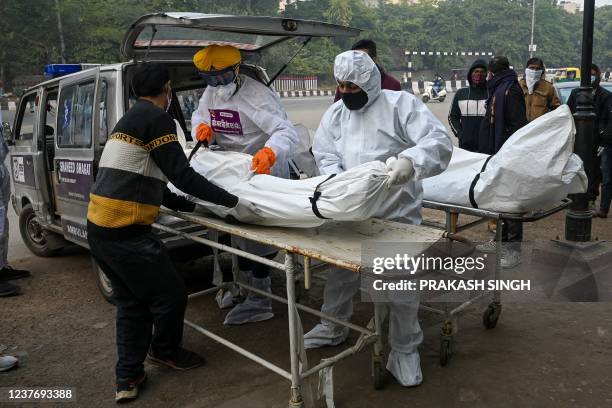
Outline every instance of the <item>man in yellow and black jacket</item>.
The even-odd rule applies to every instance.
[[[180,211],[194,211],[194,204],[170,192],[166,186],[169,179],[180,190],[206,201],[232,208],[249,207],[249,203],[214,185],[191,168],[177,139],[175,122],[166,111],[172,99],[168,69],[159,64],[143,63],[136,68],[131,84],[138,100],[117,123],[103,151],[96,180],[91,190],[88,211],[88,240],[92,255],[112,283],[114,299],[118,309],[116,326],[118,355],[116,401],[121,402],[135,399],[138,394],[138,387],[145,379],[143,362],[147,356],[152,361],[181,371],[203,365],[204,359],[196,354],[181,348],[183,321],[187,300],[187,291],[181,278],[175,269],[163,244],[151,228],[161,205]]]

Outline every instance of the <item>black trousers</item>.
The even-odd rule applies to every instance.
[[[239,270],[244,271],[251,270],[253,277],[259,279],[263,279],[269,277],[270,268],[268,265],[260,264],[262,263],[252,261],[249,259],[241,257],[238,257]],[[275,258],[278,252],[273,253],[264,257],[271,260]]]
[[[157,357],[172,357],[181,343],[183,334],[183,322],[187,300],[187,291],[183,281],[173,265],[166,249],[158,237],[151,232],[135,238],[113,241],[90,238],[89,242],[92,255],[112,283],[115,301],[117,306],[116,327],[118,359],[116,366],[116,375],[118,379],[136,379],[144,373],[144,363],[149,347]]]
[[[502,242],[506,242],[513,243],[508,246],[514,250],[520,250],[520,246],[523,239],[523,223],[515,221],[508,220],[504,220],[502,226]]]

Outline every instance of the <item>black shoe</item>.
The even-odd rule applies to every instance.
[[[6,297],[19,295],[21,294],[21,290],[19,286],[6,282],[0,282],[0,297]]]
[[[146,378],[146,374],[143,374],[141,377],[135,380],[129,379],[118,379],[116,386],[116,392],[115,399],[116,403],[122,403],[129,402],[134,400],[138,397],[139,387],[145,382]]]
[[[178,348],[173,357],[168,358],[155,356],[151,351],[148,354],[148,359],[153,363],[166,366],[173,369],[181,371],[196,368],[205,364],[206,360],[197,354],[188,350],[182,348]]]
[[[0,269],[0,280],[1,282],[18,279],[28,277],[30,276],[30,272],[26,270],[15,269],[7,265],[4,268]]]

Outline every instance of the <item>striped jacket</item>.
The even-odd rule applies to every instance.
[[[102,154],[96,179],[91,191],[87,217],[88,221],[88,234],[89,238],[116,239],[133,237],[150,231],[150,226],[158,215],[160,204],[176,210],[192,211],[195,205],[171,193],[166,186],[169,179],[178,189],[201,199],[229,207],[234,207],[237,203],[237,197],[214,185],[193,170],[190,166],[176,136],[176,126],[170,115],[150,102],[140,99],[118,122],[108,140]]]

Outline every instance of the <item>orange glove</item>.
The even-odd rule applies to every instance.
[[[213,131],[211,127],[206,123],[201,123],[197,126],[196,131],[196,138],[198,142],[208,142],[208,144],[211,144],[213,137]]]
[[[255,170],[256,174],[270,174],[270,169],[275,163],[276,159],[276,155],[272,149],[268,147],[264,147],[254,155],[252,163],[252,169]]]

